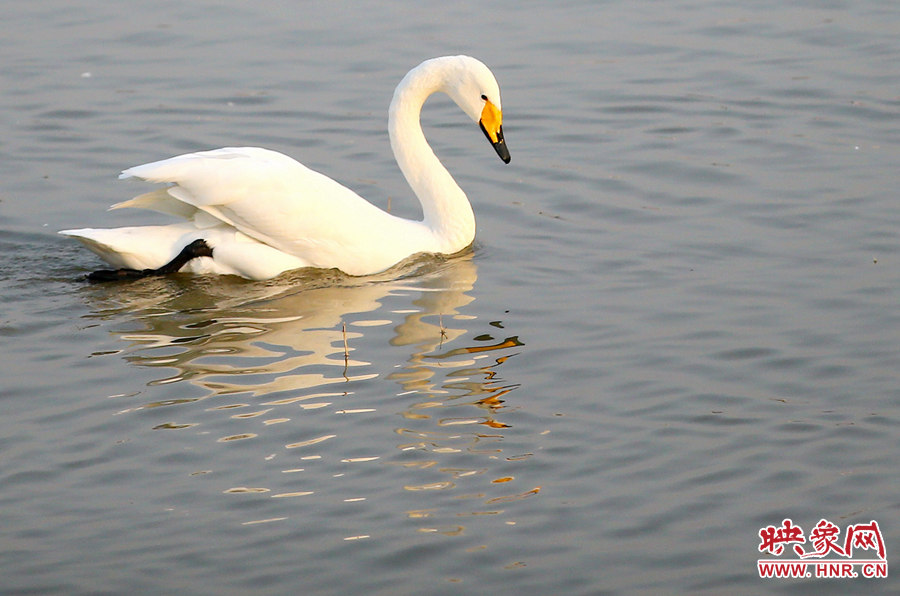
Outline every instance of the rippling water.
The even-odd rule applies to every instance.
[[[899,11],[894,2],[467,3],[384,6],[378,3],[25,3],[8,7],[0,24],[0,358],[2,586],[9,593],[544,594],[657,593],[892,593],[895,580],[759,579],[759,529],[789,517],[807,530],[824,518],[840,526],[878,520],[890,560],[900,540],[895,458],[900,448],[897,164],[900,160]],[[145,189],[115,180],[119,169],[181,152],[242,143],[285,151],[403,216],[418,216],[387,149],[386,107],[399,77],[424,58],[455,52],[477,55],[492,67],[501,84],[511,164],[505,167],[448,99],[436,98],[425,107],[425,133],[473,201],[480,229],[472,252],[450,259],[423,258],[373,278],[353,279],[330,272],[295,272],[265,283],[188,276],[91,286],[79,278],[98,264],[92,254],[54,234],[58,228],[160,221],[156,215],[104,209]]]

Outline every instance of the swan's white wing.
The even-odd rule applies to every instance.
[[[315,267],[340,267],[346,271],[355,267],[347,259],[359,259],[358,245],[377,249],[380,240],[389,239],[395,243],[400,221],[369,203],[348,188],[280,153],[260,148],[246,147],[221,149],[183,155],[125,170],[120,177],[175,184],[166,190],[167,197],[152,192],[120,205],[147,207],[184,216],[190,214],[190,207],[197,208],[260,242],[301,258]],[[171,206],[169,196],[189,207],[181,209]]]

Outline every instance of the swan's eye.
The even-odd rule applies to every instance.
[[[482,94],[481,97],[481,99],[487,101],[487,99],[488,99],[486,95]]]

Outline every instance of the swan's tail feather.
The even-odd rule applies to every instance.
[[[169,262],[184,245],[185,230],[174,226],[139,226],[108,229],[98,229],[90,228],[63,230],[60,234],[77,239],[106,262],[118,268],[141,269],[156,269]]]

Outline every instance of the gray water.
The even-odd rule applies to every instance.
[[[48,1],[7,5],[0,23],[0,592],[49,594],[376,594],[891,593],[895,579],[759,579],[759,530],[789,517],[807,532],[822,518],[841,526],[878,520],[891,562],[900,543],[900,505],[896,468],[900,431],[900,212],[897,202],[900,149],[900,9],[894,1],[369,3]],[[343,182],[393,213],[415,218],[419,213],[390,155],[385,126],[390,93],[405,71],[427,57],[456,53],[476,55],[494,70],[503,91],[504,127],[513,162],[504,167],[478,131],[445,97],[430,100],[423,115],[427,136],[474,203],[479,235],[471,252],[452,259],[424,258],[374,278],[352,279],[330,272],[294,272],[268,282],[184,276],[91,286],[81,278],[101,263],[85,249],[54,234],[59,228],[163,222],[163,215],[105,208],[148,188],[115,180],[122,168],[185,152],[234,144],[278,149]]]

